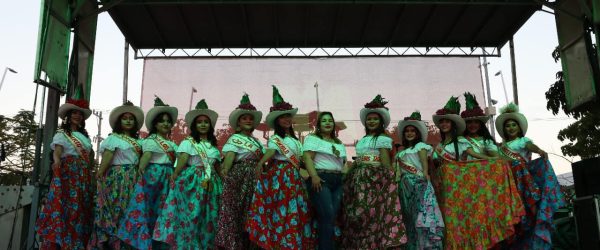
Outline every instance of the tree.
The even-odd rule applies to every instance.
[[[574,110],[568,110],[566,102],[565,84],[562,71],[556,72],[556,81],[545,94],[547,101],[547,109],[556,115],[562,110],[567,116],[571,116],[578,120],[560,131],[557,137],[561,142],[568,141],[565,145],[561,146],[562,153],[569,156],[579,156],[584,159],[600,156],[600,108],[598,104],[590,105]],[[558,46],[552,54],[556,62],[558,62],[560,55]]]
[[[9,184],[18,184],[19,180],[15,176],[22,175],[28,175],[33,168],[33,164],[35,145],[35,138],[36,124],[34,120],[33,112],[24,110],[20,110],[15,116],[11,118],[0,116],[0,141],[4,146],[6,159],[0,163],[0,184],[6,185]]]

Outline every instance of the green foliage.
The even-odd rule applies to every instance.
[[[547,110],[550,110],[556,116],[561,110],[567,115],[578,120],[560,131],[557,137],[561,142],[570,141],[561,147],[562,153],[569,156],[579,156],[584,159],[600,156],[600,122],[600,108],[598,104],[593,105],[589,105],[580,109],[574,110],[568,110],[566,102],[565,84],[562,71],[556,74],[556,81],[545,94],[547,101]],[[557,61],[560,54],[557,48],[552,55]]]
[[[10,118],[2,116],[0,120],[0,142],[4,144],[6,152],[6,160],[0,163],[0,185],[14,185],[15,177],[21,174],[27,174],[32,170],[35,146],[35,137],[36,125],[32,111],[21,110],[14,116]]]

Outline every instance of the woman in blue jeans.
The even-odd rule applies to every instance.
[[[319,250],[327,250],[334,249],[333,239],[334,235],[334,227],[337,216],[341,206],[343,190],[342,185],[342,169],[346,161],[346,151],[344,146],[340,140],[336,137],[336,130],[335,121],[331,112],[322,112],[318,115],[315,133],[310,135],[305,138],[303,147],[304,151],[304,161],[310,176],[308,188],[313,206],[316,208],[318,221],[318,242]]]

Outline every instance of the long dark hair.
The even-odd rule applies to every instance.
[[[208,122],[209,120],[209,129],[207,133],[207,139],[210,143],[212,145],[217,148],[217,139],[215,135],[215,131],[212,125],[212,120],[211,122],[209,117]],[[196,130],[197,122],[196,117],[195,117],[190,127],[191,135],[195,142],[198,143],[200,142],[200,133]]]
[[[335,128],[336,130],[335,120],[331,112],[327,111],[325,111],[320,113],[319,112],[316,123],[316,128],[315,135],[321,139],[323,139],[321,133],[321,126],[320,124],[323,117],[323,116],[328,115],[332,118],[334,124],[334,128],[333,129],[330,133],[330,137],[334,140],[335,143],[341,144],[343,142],[337,138]]]
[[[492,137],[490,132],[489,131],[489,130],[483,122],[479,120],[474,120],[477,121],[480,125],[480,127],[476,134],[484,139],[484,141],[489,140],[496,144],[496,142],[494,138]],[[468,130],[464,130],[466,131],[465,135],[468,135]],[[468,122],[467,123],[468,125]]]
[[[375,133],[372,139],[373,143],[375,143],[380,135],[384,134],[385,135],[384,121],[382,116],[378,113],[376,112],[373,112],[369,113],[368,112],[367,116],[372,113],[373,113],[377,115],[379,118],[380,122],[379,127],[378,126],[375,130]],[[368,136],[370,131],[369,130],[366,125],[366,116],[365,119],[365,136]]]
[[[420,142],[422,142],[421,134],[419,130],[414,126],[413,125],[409,125],[404,127],[403,131],[401,131],[402,145],[406,148],[414,148],[414,146]],[[406,127],[407,129],[409,126],[414,128],[416,131],[416,138],[412,141],[407,140],[405,136]]]
[[[285,138],[286,134],[285,128],[279,125],[278,120],[281,116],[286,115],[286,113],[275,118],[274,126],[274,130],[275,134],[282,138]],[[288,131],[290,136],[295,139],[298,140],[293,129],[293,126],[290,126]]]
[[[169,113],[167,112],[163,112],[154,117],[154,118],[151,123],[151,127],[148,136],[152,135],[157,133],[156,125],[160,122],[162,121],[162,117],[166,114],[168,116],[168,120],[172,125],[173,123],[173,119]],[[169,136],[171,133],[171,131],[169,131],[168,134]]]
[[[457,127],[454,121],[447,119],[445,120],[449,120],[451,122],[451,126],[452,128],[450,132],[451,132],[453,146],[454,146],[455,153],[455,157],[456,161],[459,161],[460,160],[459,156],[458,145],[458,136]],[[444,132],[441,132],[442,144],[445,140],[446,138]]]
[[[506,138],[504,138],[507,142],[508,140],[508,134],[505,128],[507,122],[510,121],[514,121],[517,125],[519,128],[518,138],[524,137],[523,131],[520,124],[517,121],[513,119],[508,119],[506,120],[505,120],[502,126],[502,131]]]
[[[132,138],[139,139],[139,131],[138,126],[139,120],[138,122],[136,116],[131,113],[134,119],[134,123],[132,131],[131,130],[130,135]],[[120,122],[122,118],[127,112],[120,114],[117,119],[117,124],[115,124],[115,128],[113,129],[112,133],[122,134],[124,131],[122,127]]]
[[[70,136],[72,135],[71,124],[70,125],[71,119],[71,114],[72,116],[74,110],[72,109],[66,112],[65,119],[63,122],[60,127],[64,132]],[[85,121],[83,112],[79,111],[81,113],[82,119],[80,125],[76,131],[82,133],[85,137],[89,138],[88,132],[85,128]]]

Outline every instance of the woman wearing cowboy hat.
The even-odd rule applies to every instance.
[[[219,218],[217,234],[215,241],[217,246],[224,249],[235,250],[249,249],[250,245],[248,234],[245,230],[244,226],[256,184],[255,166],[262,157],[264,153],[264,148],[257,138],[253,137],[252,133],[259,124],[262,117],[262,112],[257,110],[251,103],[247,94],[244,94],[239,105],[229,116],[229,123],[231,127],[235,129],[236,133],[231,136],[223,147],[222,152],[225,154],[224,161],[221,167],[221,174],[223,177],[223,192],[219,212]]]
[[[346,150],[344,144],[337,138],[335,121],[331,112],[320,112],[317,118],[316,131],[305,138],[303,146],[304,152],[304,159],[310,178],[307,182],[309,192],[313,207],[316,208],[318,223],[318,249],[329,250],[333,250],[334,246],[333,242],[335,226],[341,205],[343,191],[342,182],[343,178],[342,169],[346,162]]]
[[[509,104],[501,109],[501,113],[496,120],[497,131],[504,140],[500,148],[501,154],[512,161],[512,169],[517,181],[517,186],[525,207],[526,214],[522,218],[518,227],[518,234],[508,242],[508,249],[552,249],[551,232],[553,225],[552,216],[557,209],[565,204],[564,198],[552,166],[548,160],[547,153],[534,144],[529,138],[525,137],[528,125],[526,117],[519,112],[518,106],[513,103]],[[539,154],[542,157],[531,161],[532,152]]]
[[[41,241],[40,249],[52,249],[56,248],[67,249],[83,249],[87,246],[93,223],[93,201],[92,184],[93,154],[91,142],[85,127],[85,121],[91,114],[87,101],[67,99],[66,103],[59,107],[58,114],[64,121],[56,133],[50,146],[53,151],[52,178],[46,202],[37,221],[37,231]]]
[[[152,248],[152,236],[154,225],[162,206],[166,199],[169,189],[169,178],[173,171],[177,146],[173,141],[169,140],[169,136],[175,120],[177,119],[178,112],[177,108],[164,104],[160,98],[156,96],[154,106],[150,109],[146,115],[145,124],[149,132],[148,137],[141,143],[143,154],[140,160],[138,171],[139,175],[137,182],[134,188],[125,214],[126,218],[121,222],[118,235],[121,240],[137,249],[148,249]]]
[[[492,157],[498,157],[498,148],[494,139],[485,125],[491,116],[485,115],[483,111],[478,104],[474,95],[468,92],[464,93],[466,105],[465,111],[461,112],[461,117],[465,120],[466,128],[464,132],[464,136],[471,145],[473,150],[477,153],[483,154]],[[477,158],[470,156],[467,156],[467,160],[473,160]]]
[[[342,236],[342,247],[350,249],[381,249],[399,246],[407,242],[396,182],[394,178],[395,174],[390,161],[390,151],[392,147],[392,139],[385,134],[385,128],[391,123],[388,108],[384,106],[387,102],[378,94],[371,102],[367,103],[360,113],[360,119],[365,128],[366,135],[356,144],[357,159],[354,166],[350,169],[345,178],[344,183],[343,209],[344,221]]]
[[[433,187],[430,181],[428,159],[434,149],[426,143],[428,132],[425,122],[421,121],[421,116],[419,112],[413,112],[410,117],[405,117],[398,125],[399,136],[402,140],[403,149],[396,154],[394,163],[401,174],[399,190],[408,239],[405,249],[442,249],[444,225],[443,220],[435,194]]]
[[[457,97],[451,97],[444,107],[436,112],[432,117],[435,124],[440,130],[442,141],[434,150],[434,159],[441,165],[436,172],[439,177],[439,187],[437,195],[445,225],[444,247],[448,249],[487,249],[509,236],[512,232],[510,226],[489,218],[498,218],[506,216],[512,219],[514,208],[507,204],[498,204],[498,197],[489,195],[489,190],[480,186],[497,186],[498,196],[503,197],[507,196],[511,189],[505,178],[497,179],[500,175],[490,175],[490,165],[499,170],[497,159],[474,151],[472,146],[464,137],[459,136],[466,128],[465,122],[459,114],[460,104]],[[477,159],[484,159],[487,161],[473,160],[467,161],[467,155]]]
[[[216,144],[217,140],[214,134],[218,114],[209,108],[203,98],[196,106],[194,110],[189,111],[185,116],[185,120],[192,134],[182,141],[177,150],[178,155],[176,167],[171,177],[172,184],[168,196],[156,223],[153,236],[154,240],[165,242],[170,245],[172,249],[216,249],[214,239],[217,226],[219,202],[222,189],[222,184],[217,169],[221,156]]]
[[[138,141],[139,133],[144,117],[143,111],[139,107],[135,106],[130,102],[126,103],[112,110],[109,116],[109,121],[113,131],[106,139],[102,141],[99,151],[102,155],[102,159],[99,170],[96,175],[98,182],[96,201],[95,218],[91,246],[102,248],[107,246],[118,249],[122,246],[121,241],[117,237],[118,231],[118,227],[125,216],[124,212],[127,208],[128,203],[135,184],[137,165],[142,152],[141,147]]]
[[[274,130],[274,134],[269,139],[266,152],[255,167],[258,180],[247,219],[246,226],[251,241],[263,249],[313,249],[312,233],[310,224],[311,220],[305,186],[303,179],[300,175],[301,159],[303,153],[302,146],[294,134],[292,126],[292,118],[297,112],[297,108],[292,108],[292,105],[284,101],[276,87],[273,85],[273,104],[266,118],[267,125]],[[268,161],[268,165],[264,168],[264,163]]]

